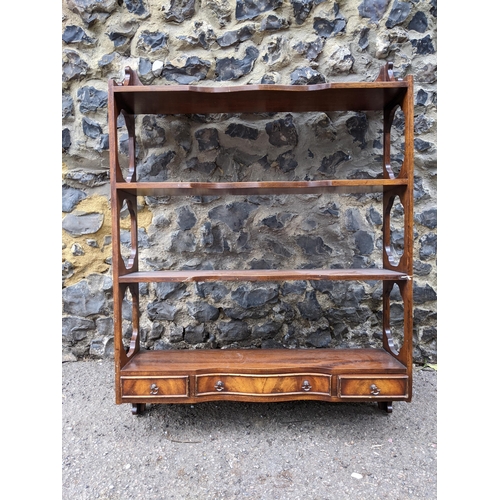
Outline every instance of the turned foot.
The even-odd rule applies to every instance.
[[[392,413],[393,408],[392,405],[392,401],[381,401],[383,402],[378,402],[378,407],[379,409],[387,412],[388,413]]]
[[[132,414],[135,415],[140,415],[144,413],[146,406],[146,404],[144,403],[138,403],[136,404],[132,404]]]

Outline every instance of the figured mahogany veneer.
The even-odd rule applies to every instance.
[[[282,401],[315,399],[332,402],[352,401],[377,402],[379,407],[390,413],[393,400],[411,401],[412,377],[412,346],[413,186],[413,78],[394,79],[392,63],[387,63],[374,82],[350,82],[313,85],[255,85],[233,86],[183,85],[143,86],[135,72],[127,68],[122,83],[110,79],[108,100],[113,256],[113,278],[116,403],[132,403],[133,414],[142,413],[147,403],[191,403],[220,400],[253,401]],[[382,269],[176,270],[151,271],[140,269],[137,220],[137,196],[258,195],[324,193],[382,193]],[[383,111],[383,149],[381,172],[378,178],[299,181],[214,182],[143,182],[137,179],[135,114],[231,114],[293,112],[365,111],[378,110]],[[218,349],[149,351],[141,350],[139,321],[140,315],[139,284],[150,282],[275,281],[282,280],[378,280],[382,282],[382,348],[324,349]],[[404,160],[396,176],[391,167],[391,128],[397,108],[404,113],[405,137]],[[397,257],[391,253],[391,212],[396,199],[402,205],[404,214],[403,254]],[[401,298],[403,313],[403,337],[398,344],[392,337],[391,302],[395,289]],[[119,163],[117,126],[119,114],[123,117],[128,134],[128,172],[124,173]],[[120,234],[120,212],[125,205],[130,216],[130,254],[127,259],[121,255]],[[130,293],[132,334],[128,348],[123,343],[124,321],[122,316],[126,292]]]

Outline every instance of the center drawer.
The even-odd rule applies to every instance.
[[[231,374],[223,373],[225,374],[211,374],[197,375],[195,385],[196,395],[202,395],[222,393],[231,394],[237,394],[257,396],[273,395],[296,394],[314,394],[331,395],[331,375],[303,373],[295,374],[267,374],[263,375]]]

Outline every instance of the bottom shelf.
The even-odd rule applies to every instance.
[[[235,349],[215,350],[142,351],[138,353],[117,373],[117,402],[138,404],[149,403],[193,403],[205,401],[224,400],[265,402],[313,399],[328,401],[387,401],[398,400],[411,401],[411,371],[383,349]]]

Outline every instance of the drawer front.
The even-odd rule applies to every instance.
[[[408,376],[379,377],[375,376],[339,376],[338,381],[338,395],[345,398],[354,397],[370,397],[377,398],[406,397],[408,390]]]
[[[284,395],[289,394],[315,394],[330,395],[331,391],[331,375],[302,373],[300,374],[276,374],[256,375],[234,374],[214,374],[200,375],[196,376],[196,395],[213,394],[236,394],[256,396]]]
[[[176,377],[121,377],[122,387],[122,396],[142,398],[147,397],[163,398],[176,397],[188,397],[189,385],[188,380],[188,376],[180,376]]]

